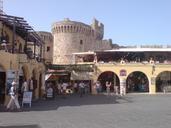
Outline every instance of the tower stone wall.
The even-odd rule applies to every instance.
[[[45,63],[52,63],[53,61],[53,37],[51,33],[49,32],[40,31],[36,33],[38,33],[38,34],[44,42],[45,44],[43,46],[43,51],[42,54],[44,55],[42,55],[45,60]]]
[[[79,52],[85,52],[90,51],[107,49],[111,49],[111,42],[107,41],[108,40],[103,41],[104,30],[104,26],[101,22],[100,24],[95,18],[93,21],[92,25],[87,25],[83,23],[74,21],[70,21],[69,19],[65,19],[64,21],[57,22],[52,25],[52,33],[54,38],[53,53],[53,64],[68,64],[72,63],[72,53]]]

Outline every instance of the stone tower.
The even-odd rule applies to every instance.
[[[80,52],[84,52],[98,50],[107,49],[111,49],[111,43],[106,43],[106,39],[103,44],[103,42],[104,26],[101,22],[100,24],[95,18],[93,21],[92,25],[87,25],[83,23],[74,21],[72,21],[67,18],[62,21],[54,23],[52,26],[52,33],[54,38],[53,57],[53,64],[68,64],[72,63],[72,53]]]

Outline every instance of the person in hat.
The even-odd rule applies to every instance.
[[[10,89],[10,94],[9,92],[10,96],[10,100],[7,106],[7,110],[8,110],[14,106],[11,105],[15,104],[18,110],[20,110],[20,106],[18,100],[18,98],[16,94],[16,84],[15,80],[13,80],[12,85]]]
[[[6,40],[2,40],[2,42],[1,46],[4,47],[5,51],[7,52],[8,51],[7,46],[6,42],[7,44]]]

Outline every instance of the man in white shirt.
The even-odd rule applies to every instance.
[[[10,89],[10,93],[9,93],[11,98],[7,106],[7,109],[10,109],[11,108],[13,103],[15,103],[15,104],[18,110],[19,109],[20,111],[20,106],[18,100],[18,98],[16,94],[16,84],[15,79],[12,83],[12,85]]]

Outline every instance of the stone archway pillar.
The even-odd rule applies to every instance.
[[[95,85],[96,81],[95,80],[91,80],[91,94],[97,94],[96,87]]]
[[[120,95],[122,96],[126,95],[126,78],[122,77],[120,79]]]
[[[96,88],[96,84],[97,80],[96,79],[92,79],[94,80],[91,80],[91,94],[97,94]]]
[[[156,76],[151,76],[150,80],[149,81],[149,94],[156,94]]]

